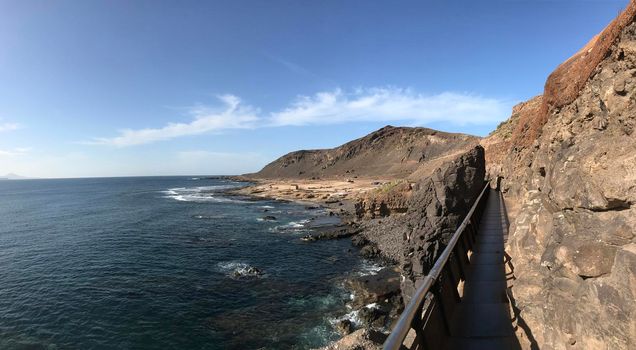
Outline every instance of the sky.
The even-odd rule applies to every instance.
[[[239,1],[58,1],[0,0],[0,175],[9,172],[32,177],[68,177],[227,174],[252,173],[279,156],[294,150],[334,147],[387,125],[418,126],[484,136],[509,116],[512,106],[541,93],[548,74],[599,32],[627,5],[628,0],[580,1],[348,1]]]

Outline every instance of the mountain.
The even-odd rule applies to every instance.
[[[636,1],[632,0],[624,11],[598,35],[577,53],[558,67],[547,79],[543,94],[515,107],[511,118],[481,142],[485,149],[489,177],[494,184],[500,181],[511,216],[510,236],[507,247],[514,269],[512,296],[518,310],[519,329],[527,347],[558,349],[572,348],[591,349],[636,349],[636,135],[634,131],[636,124]]]
[[[478,137],[463,134],[442,132],[431,129],[387,126],[361,138],[332,149],[312,150],[303,150],[289,153],[270,163],[257,173],[244,175],[249,178],[260,179],[274,179],[351,178],[355,177],[370,178],[419,178],[419,173],[426,173],[439,166],[442,162],[467,151],[479,143]]]
[[[0,176],[0,180],[17,180],[28,179],[30,178],[26,177],[12,173],[9,173],[3,176]]]

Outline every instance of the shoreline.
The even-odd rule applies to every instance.
[[[253,179],[232,177],[233,181],[250,183],[249,185],[224,191],[226,195],[247,197],[256,200],[271,200],[289,202],[304,206],[310,214],[311,210],[324,209],[329,217],[337,218],[337,222],[315,224],[317,217],[313,216],[307,227],[314,232],[299,239],[311,245],[323,240],[350,239],[352,248],[357,248],[360,259],[379,266],[379,270],[364,274],[353,274],[344,276],[344,287],[353,297],[345,304],[349,312],[337,318],[332,324],[333,330],[342,335],[339,339],[324,346],[323,349],[330,349],[344,344],[365,342],[370,350],[373,346],[380,346],[393,321],[398,318],[403,306],[400,285],[400,274],[398,264],[384,256],[375,243],[365,237],[364,232],[368,225],[373,225],[372,221],[356,215],[356,202],[362,200],[362,195],[389,182],[388,180],[370,180],[366,179],[356,182],[336,180],[291,180]]]

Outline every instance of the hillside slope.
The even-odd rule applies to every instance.
[[[636,1],[632,0],[624,12],[580,51],[556,69],[547,80],[544,94],[516,107],[511,118],[482,142],[486,150],[489,175],[494,184],[499,177],[511,214],[510,237],[507,248],[515,267],[512,294],[519,312],[517,316],[527,347],[558,349],[636,349],[636,172],[636,30]]]
[[[314,178],[325,179],[361,177],[366,178],[376,177],[387,179],[399,178],[404,179],[411,177],[416,178],[420,176],[420,172],[428,174],[429,170],[435,169],[443,160],[467,151],[479,143],[478,137],[463,134],[440,132],[431,129],[387,126],[368,135],[332,149],[316,150],[303,150],[290,153],[270,163],[257,173],[243,175],[249,178],[262,179],[310,179]]]

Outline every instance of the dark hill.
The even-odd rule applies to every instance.
[[[397,178],[407,178],[426,173],[433,164],[437,164],[446,158],[466,151],[479,143],[479,137],[456,133],[448,133],[420,127],[397,127],[387,126],[361,138],[349,142],[333,149],[313,150],[303,150],[292,152],[281,157],[266,166],[260,172],[244,175],[249,178],[264,179],[294,179],[366,177]]]

